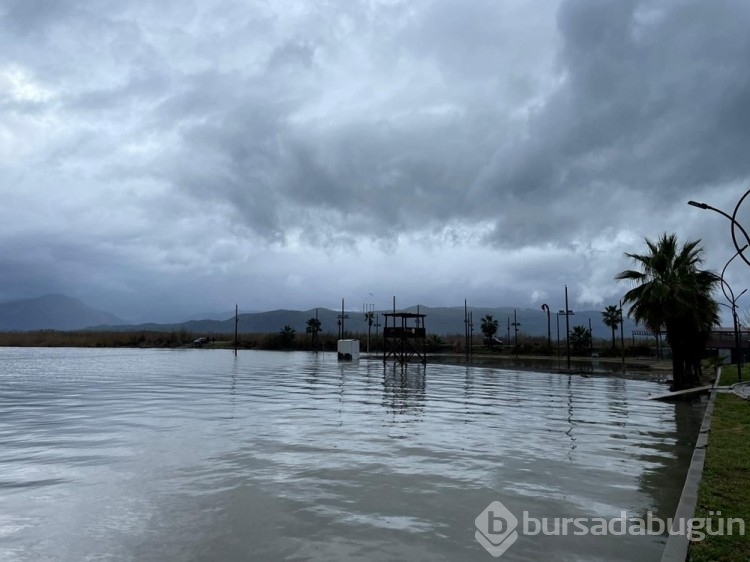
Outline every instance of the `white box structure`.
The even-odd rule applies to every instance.
[[[343,361],[359,361],[359,340],[355,339],[343,339],[338,341],[337,347],[338,355],[338,360]]]

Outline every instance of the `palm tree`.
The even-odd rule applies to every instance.
[[[581,354],[590,349],[591,343],[591,334],[588,328],[581,325],[577,325],[570,331],[569,338],[570,344],[576,354]]]
[[[612,335],[612,348],[615,349],[616,343],[615,335],[620,323],[620,310],[617,305],[610,305],[605,307],[605,309],[602,313],[603,319],[603,323],[611,329]]]
[[[490,347],[492,347],[494,343],[493,337],[496,333],[500,323],[496,320],[494,320],[492,315],[486,315],[481,322],[481,330],[485,338],[489,340]]]
[[[279,336],[283,347],[291,347],[295,337],[295,331],[290,325],[286,325],[279,331]]]
[[[371,328],[374,323],[374,311],[368,311],[364,313],[364,318],[367,323],[368,327],[367,337],[368,347],[368,354],[369,352],[369,344],[370,340]]]
[[[617,280],[630,280],[635,286],[624,295],[624,302],[632,305],[628,314],[655,332],[665,328],[667,340],[672,349],[673,390],[683,389],[700,380],[700,359],[713,326],[719,322],[718,305],[712,294],[720,278],[711,271],[701,269],[703,249],[699,246],[700,240],[687,242],[679,246],[676,235],[664,233],[655,243],[646,238],[645,242],[649,250],[647,254],[625,254],[639,266],[639,270],[627,270],[616,275]]]
[[[311,335],[311,347],[315,348],[317,340],[317,335],[321,330],[322,325],[320,320],[314,317],[312,317],[306,321],[306,333]]]

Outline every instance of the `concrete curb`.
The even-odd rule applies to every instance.
[[[673,521],[673,529],[680,529],[680,520],[686,521],[694,516],[697,503],[697,496],[705,461],[705,457],[715,400],[721,374],[721,366],[717,370],[716,379],[705,411],[703,420],[683,489]],[[690,542],[687,534],[669,534],[661,562],[686,562]],[[682,524],[683,529],[687,526]]]

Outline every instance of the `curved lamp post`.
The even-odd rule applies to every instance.
[[[550,310],[548,305],[546,304],[541,304],[541,309],[546,312],[547,316],[548,332],[548,347],[551,348],[551,338],[550,317]]]
[[[744,259],[743,252],[749,246],[746,244],[736,252],[727,262],[722,270],[719,280],[720,280],[722,292],[730,305],[724,305],[731,309],[733,321],[733,327],[737,357],[737,364],[738,382],[742,382],[742,353],[741,340],[736,302],[748,289],[744,289],[739,295],[735,296],[731,287],[723,277],[729,265],[738,255]]]
[[[624,336],[624,319],[622,299],[619,302],[620,325],[621,347],[622,368],[623,376],[625,372],[625,359]]]
[[[726,218],[731,222],[731,232],[733,244],[738,254],[749,267],[750,265],[750,261],[743,255],[737,240],[736,228],[740,230],[744,236],[747,244],[750,244],[750,236],[740,223],[736,219],[739,209],[744,201],[750,193],[749,189],[742,196],[737,203],[731,215],[719,209],[704,203],[693,201],[688,201],[688,205],[698,208],[711,210],[720,214]]]

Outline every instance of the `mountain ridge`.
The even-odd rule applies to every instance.
[[[195,334],[233,334],[235,325],[234,314],[224,319],[216,319],[217,314],[205,313],[215,318],[192,319],[183,322],[165,323],[152,322],[129,324],[110,313],[90,307],[78,299],[59,294],[52,294],[32,299],[26,299],[0,304],[0,331],[27,331],[47,329],[65,330],[126,331],[151,331],[164,332],[185,330]],[[289,325],[299,334],[305,334],[307,320],[318,316],[324,333],[337,334],[340,310],[319,307],[305,310],[278,309],[260,312],[247,312],[239,314],[239,333],[274,333]],[[519,323],[519,337],[542,337],[547,335],[547,314],[540,309],[503,307],[466,307],[473,314],[474,334],[481,335],[481,318],[489,314],[499,323],[497,335],[502,339],[515,338],[513,322]],[[464,333],[464,307],[430,307],[422,305],[413,305],[396,311],[424,313],[427,333],[443,336]],[[594,338],[611,339],[611,330],[603,324],[600,310],[575,311],[570,317],[570,327],[582,325],[588,328],[590,320]],[[367,333],[367,325],[362,311],[344,310],[346,333],[363,335]],[[564,339],[565,329],[565,318],[553,313],[550,317],[550,335],[553,342],[557,339],[559,319],[559,333]],[[374,311],[381,325],[372,327],[371,333],[381,332],[384,323],[383,314],[393,309]],[[625,317],[625,332],[629,338],[633,330],[644,329]]]
[[[0,331],[27,331],[47,329],[66,330],[75,330],[93,326],[102,325],[122,324],[123,320],[108,312],[91,307],[79,299],[61,294],[53,293],[34,298],[14,300],[0,304]]]

